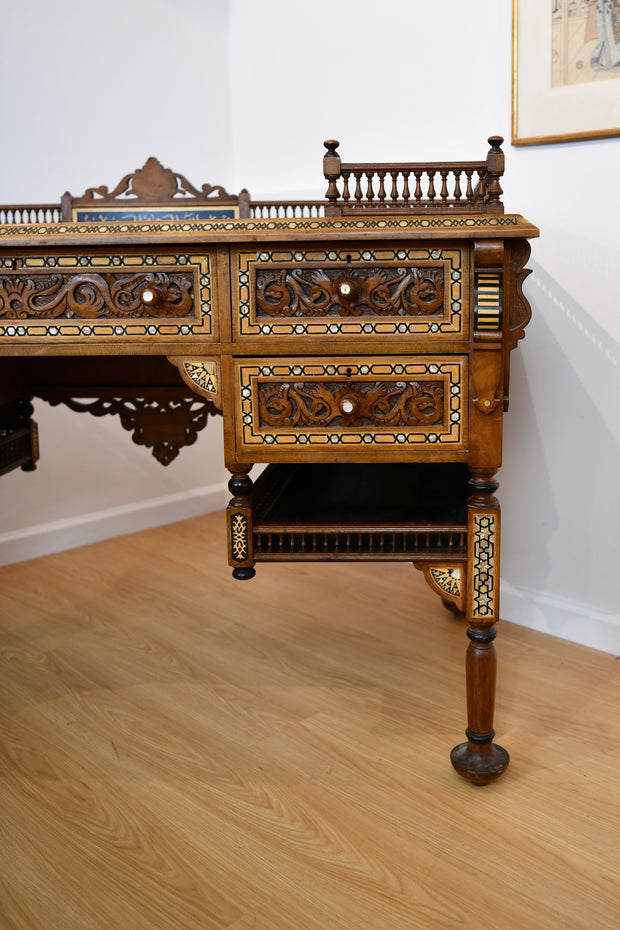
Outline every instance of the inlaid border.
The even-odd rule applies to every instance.
[[[496,617],[497,609],[498,585],[496,558],[497,551],[498,518],[495,511],[488,512],[477,512],[473,514],[473,520],[472,603],[472,619],[488,619]]]
[[[382,360],[353,358],[321,359],[273,359],[266,361],[258,359],[235,360],[235,385],[239,451],[256,450],[260,447],[275,451],[279,449],[351,451],[378,451],[388,448],[408,449],[437,446],[460,449],[465,447],[467,440],[467,358],[463,356],[431,357],[420,358],[386,358]],[[382,427],[363,428],[347,427],[334,430],[307,427],[279,432],[259,424],[258,388],[261,382],[279,380],[285,382],[290,379],[321,382],[339,380],[345,378],[360,381],[420,379],[443,381],[445,410],[444,426],[439,428],[424,425],[394,429]]]
[[[187,340],[197,337],[214,337],[215,329],[212,308],[212,279],[211,256],[207,253],[198,255],[181,252],[167,251],[161,253],[141,254],[123,253],[105,254],[24,255],[18,268],[14,270],[12,258],[0,259],[0,273],[10,275],[17,280],[26,277],[28,273],[45,274],[52,272],[69,275],[91,271],[96,273],[117,272],[125,269],[132,274],[139,272],[172,272],[190,268],[194,277],[194,317],[148,317],[124,321],[119,319],[77,320],[55,319],[39,320],[0,319],[0,342],[55,342],[67,339],[73,342],[99,341],[112,338],[117,342],[158,338]]]
[[[325,336],[347,338],[359,336],[381,338],[397,336],[462,336],[468,333],[468,306],[467,293],[466,250],[457,248],[416,248],[354,247],[349,246],[339,248],[245,251],[235,252],[237,282],[236,305],[233,315],[233,338],[258,337],[320,338]],[[301,270],[324,267],[355,271],[359,267],[423,267],[444,269],[446,289],[443,318],[432,315],[344,318],[340,320],[332,316],[328,318],[291,317],[284,320],[258,318],[255,297],[257,271],[264,270],[297,267]]]
[[[265,231],[279,232],[298,231],[348,231],[375,230],[383,232],[387,230],[449,230],[462,231],[505,229],[524,225],[525,221],[517,214],[497,215],[472,215],[424,217],[408,217],[367,218],[361,219],[335,218],[264,220],[217,220],[210,222],[93,223],[0,225],[0,238],[35,238],[39,236],[58,236],[77,235],[89,238],[105,235],[122,237],[127,234],[153,235],[178,234],[193,234],[198,237],[206,233],[254,232]]]

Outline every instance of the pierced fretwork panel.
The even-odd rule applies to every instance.
[[[86,412],[98,417],[109,415],[118,415],[123,428],[131,432],[133,441],[152,450],[153,456],[164,466],[170,464],[178,455],[181,448],[192,444],[197,440],[199,432],[205,428],[209,414],[218,412],[211,402],[200,398],[176,395],[170,397],[170,392],[152,391],[134,397],[124,396],[81,397],[61,396],[56,393],[46,397],[45,391],[41,395],[53,405],[63,403],[76,412]]]

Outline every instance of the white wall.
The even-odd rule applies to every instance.
[[[233,154],[236,183],[241,179],[255,196],[263,193],[314,188],[321,197],[326,189],[322,174],[323,140],[339,138],[343,160],[402,160],[423,159],[486,155],[489,134],[508,134],[510,61],[501,57],[510,47],[509,0],[482,0],[433,3],[426,0],[311,0],[305,3],[282,0],[231,0],[231,84],[233,107]]]
[[[322,140],[337,137],[345,160],[393,160],[484,157],[488,134],[510,135],[510,0],[446,0],[442,4],[418,0],[234,0],[219,3],[163,2],[51,3],[27,1],[10,5],[10,32],[28,39],[29,49],[2,49],[3,87],[14,85],[13,97],[2,100],[4,137],[12,140],[13,150],[3,144],[0,201],[56,199],[66,186],[76,193],[96,182],[112,183],[152,153],[196,182],[223,181],[232,191],[246,185],[255,197],[293,193],[323,196]],[[500,474],[503,512],[503,617],[620,654],[620,622],[616,594],[614,517],[618,521],[619,404],[620,266],[616,256],[620,189],[615,181],[620,139],[516,149],[506,143],[505,205],[541,226],[542,238],[533,243],[533,274],[527,286],[535,315],[525,341],[513,355],[512,404],[505,422],[505,465]],[[107,486],[119,462],[91,455],[89,469],[99,468],[99,487],[93,499],[84,478],[73,513],[113,507],[120,494],[129,511],[146,498],[173,496],[168,512],[175,512],[174,493],[210,484],[215,458],[204,464],[205,442],[181,454],[179,464],[164,471],[141,450],[124,444],[117,424],[97,422],[80,430],[117,456],[136,482]],[[45,448],[36,491],[32,476],[12,475],[0,481],[0,495],[13,501],[8,530],[61,515],[76,502],[71,485],[78,480],[63,454],[52,464]],[[60,64],[46,42],[57,21],[66,29],[70,10],[82,16],[72,48],[83,46],[82,61],[96,62],[92,70]],[[44,186],[32,182],[43,173],[42,139],[55,166]],[[77,415],[66,414],[62,437],[67,441]],[[32,9],[48,17],[38,35]],[[36,76],[20,77],[26,60]],[[65,48],[59,27],[57,48]]]
[[[142,166],[151,154],[196,185],[219,182],[231,190],[231,117],[228,74],[228,3],[224,0],[21,0],[3,4],[0,32],[0,126],[0,202],[58,202],[65,189],[78,196],[91,186],[106,184],[111,190],[125,174]],[[227,501],[223,463],[221,417],[213,418],[194,446],[186,448],[172,465],[163,468],[145,448],[135,445],[116,417],[96,418],[36,403],[42,456],[36,473],[13,472],[0,480],[0,564],[219,508]]]
[[[67,187],[78,196],[88,187],[106,183],[111,188],[127,173],[139,167],[153,154],[166,166],[182,172],[195,184],[216,180],[225,185],[230,181],[231,120],[228,69],[228,0],[110,0],[11,0],[2,4],[0,54],[2,134],[0,187],[3,202],[56,202]]]

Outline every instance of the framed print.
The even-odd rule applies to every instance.
[[[512,141],[516,146],[601,138],[620,135],[620,0],[513,0],[513,72]]]

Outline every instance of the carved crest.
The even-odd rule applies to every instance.
[[[149,157],[143,167],[124,176],[111,193],[106,185],[87,189],[81,199],[86,200],[94,200],[97,196],[107,200],[135,198],[143,202],[153,203],[172,201],[176,198],[188,196],[203,200],[209,197],[236,200],[235,196],[230,194],[220,185],[203,184],[200,190],[193,186],[183,175],[166,168],[154,157]]]

